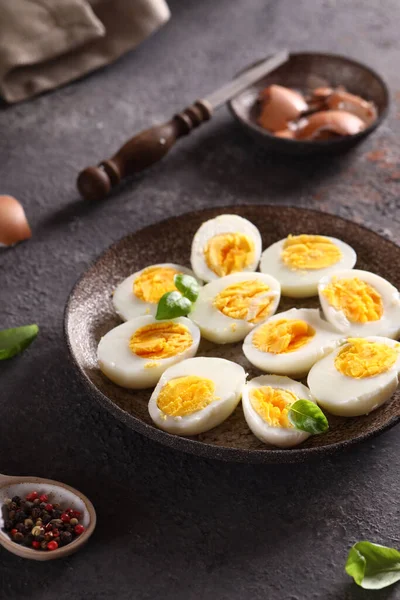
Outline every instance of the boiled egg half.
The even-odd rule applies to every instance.
[[[365,271],[352,269],[337,271],[333,274],[322,278],[318,286],[319,299],[326,319],[347,336],[358,337],[364,337],[370,335],[376,335],[397,339],[400,334],[400,295],[398,290],[385,279],[375,274]]]
[[[207,282],[233,273],[247,271],[251,272],[256,270],[259,262],[262,248],[261,236],[257,228],[248,220],[237,215],[229,214],[223,214],[202,224],[193,238],[191,253],[191,263],[193,271],[199,279]]]
[[[171,263],[162,263],[149,266],[129,276],[118,285],[113,294],[113,305],[118,315],[124,320],[128,320],[138,316],[155,315],[160,298],[167,292],[176,291],[174,280],[175,275],[183,273],[194,276],[192,271],[180,265]]]
[[[216,343],[233,343],[241,340],[258,324],[264,321],[275,313],[280,299],[280,283],[270,275],[246,272],[229,275],[213,281],[201,288],[198,298],[189,317],[199,326],[202,336],[207,339]]]
[[[276,314],[250,332],[244,340],[243,351],[247,359],[255,366],[265,372],[291,376],[300,378],[307,374],[311,367],[320,359],[337,347],[343,337],[328,323],[321,318],[318,309],[293,309]]]
[[[123,387],[133,389],[147,388],[155,385],[164,371],[172,365],[196,354],[200,339],[200,332],[198,327],[190,320],[184,317],[171,320],[157,321],[150,316],[132,319],[116,327],[107,333],[101,340],[98,346],[98,363],[101,370],[111,381]]]
[[[369,413],[377,408],[387,401],[397,389],[400,369],[400,344],[389,338],[373,336],[364,338],[348,338],[346,343],[321,360],[312,367],[308,376],[308,385],[318,404],[332,414],[347,417],[364,415]]]
[[[295,429],[289,420],[288,415],[291,405],[298,400],[303,399],[315,402],[308,388],[302,384],[287,377],[272,375],[264,375],[251,380],[243,387],[242,402],[245,419],[250,429],[258,439],[267,444],[284,448],[292,447],[301,443],[309,437],[309,433]]]
[[[238,364],[221,358],[201,357],[195,357],[168,368],[161,377],[149,401],[149,414],[155,424],[160,428],[170,433],[187,436],[200,434],[217,426],[229,417],[240,401],[246,377],[244,369]]]
[[[336,270],[345,268],[350,269],[355,265],[357,257],[355,251],[349,245],[338,239],[331,237],[316,235],[303,234],[301,235],[291,235],[273,244],[264,251],[261,257],[260,268],[261,272],[270,274],[280,282],[283,295],[291,297],[309,297],[318,294],[317,288],[320,278],[331,274]]]

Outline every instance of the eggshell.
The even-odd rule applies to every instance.
[[[25,240],[31,237],[31,231],[23,208],[19,201],[12,196],[0,195],[0,244],[10,246],[20,241]]]
[[[287,129],[288,121],[297,119],[301,113],[307,110],[307,103],[301,94],[295,91],[279,85],[271,85],[262,92],[260,97],[261,101],[261,111],[258,120],[259,125],[273,132]]]
[[[341,110],[346,111],[358,117],[368,125],[376,119],[377,115],[376,109],[373,103],[369,102],[358,96],[342,90],[335,90],[326,100],[326,104],[329,109],[334,110]]]
[[[330,110],[328,111],[323,111],[310,115],[305,121],[304,125],[300,126],[296,133],[296,139],[303,140],[313,140],[322,131],[326,130],[344,136],[357,134],[365,129],[366,125],[360,118],[355,115],[342,110]]]

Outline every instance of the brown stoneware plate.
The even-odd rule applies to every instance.
[[[289,61],[239,94],[227,104],[234,116],[250,135],[258,142],[271,151],[288,154],[305,155],[316,153],[339,153],[349,149],[371,133],[379,126],[387,114],[389,103],[389,92],[387,86],[381,77],[369,67],[347,57],[324,53],[310,52],[306,53],[291,53]],[[348,91],[374,103],[378,114],[377,119],[362,132],[354,135],[340,137],[336,139],[321,141],[302,141],[280,138],[275,136],[257,124],[258,109],[257,100],[260,91],[273,83],[306,92],[311,88],[323,85],[333,87],[344,85]]]
[[[104,377],[97,366],[96,353],[99,338],[120,322],[113,310],[111,296],[116,285],[130,274],[151,264],[167,261],[189,266],[191,242],[194,234],[202,222],[223,213],[236,213],[252,221],[260,229],[264,248],[289,234],[312,233],[337,237],[354,247],[358,255],[357,268],[369,270],[382,276],[400,288],[400,248],[364,227],[329,214],[299,208],[249,205],[240,207],[223,207],[189,213],[154,224],[121,239],[104,252],[77,282],[70,295],[65,311],[65,329],[67,342],[74,362],[93,400],[98,402],[132,429],[175,449],[207,457],[231,461],[277,463],[299,462],[314,457],[332,454],[383,432],[400,421],[400,392],[396,393],[389,402],[367,416],[352,418],[329,417],[330,429],[327,434],[310,437],[306,442],[294,449],[275,449],[267,447],[256,439],[245,423],[240,403],[232,416],[215,429],[193,438],[178,437],[157,429],[149,418],[147,406],[151,390],[130,391],[119,387]],[[226,357],[243,365],[251,377],[261,374],[248,363],[241,351],[242,344],[217,345],[202,342],[198,355]],[[318,307],[317,298],[298,300],[283,298],[278,311],[293,307]]]

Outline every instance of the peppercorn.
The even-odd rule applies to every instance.
[[[43,502],[39,502],[41,503],[39,505],[42,510],[44,510],[46,506],[47,503]]]
[[[23,523],[17,523],[15,527],[19,532],[24,532],[25,528],[25,524]]]
[[[41,534],[37,536],[36,535],[36,540],[40,542],[42,542],[44,540],[44,536],[45,535]]]
[[[45,548],[46,550],[48,546],[48,542],[44,540],[44,542],[43,540],[40,544],[41,549],[45,550]]]
[[[39,499],[40,499],[40,502],[47,502],[48,500],[48,496],[46,494],[42,494]]]
[[[83,525],[79,524],[74,527],[74,530],[77,535],[81,535],[84,531],[85,529]]]
[[[65,511],[63,514],[62,512],[60,519],[61,517],[61,520],[65,523],[69,523],[70,521],[70,517]]]
[[[56,509],[60,509],[60,504],[58,503],[53,503],[53,508]]]
[[[10,519],[6,519],[4,522],[4,528],[6,531],[10,531],[12,529],[13,525],[12,521]]]
[[[58,548],[58,544],[57,542],[53,540],[47,544],[47,549],[51,551],[56,550]]]
[[[29,511],[31,510],[33,506],[33,502],[27,501],[24,504],[24,509],[25,511]]]
[[[55,526],[60,527],[63,525],[63,521],[60,519],[55,518],[51,520],[51,524]]]
[[[15,516],[15,510],[10,510],[8,514],[9,518],[12,520],[14,520]]]
[[[40,526],[36,525],[37,526],[33,527],[31,532],[35,537],[41,535],[43,531],[43,530]]]
[[[17,532],[13,537],[13,541],[17,543],[21,543],[23,541],[24,537],[23,533],[19,532]]]
[[[31,518],[27,518],[26,520],[25,518],[24,525],[27,527],[33,527],[33,523],[34,524],[32,519]]]
[[[26,496],[26,500],[31,501],[33,501],[37,499],[38,497],[38,493],[35,491],[32,492]]]
[[[48,513],[43,513],[42,516],[43,523],[47,524],[48,523],[50,522],[52,518],[50,514]]]
[[[24,521],[27,517],[26,513],[25,512],[21,510],[17,510],[15,514],[15,519],[17,522]]]
[[[72,540],[72,535],[70,532],[62,531],[60,533],[60,541],[62,545],[66,545],[70,543]]]
[[[36,519],[40,517],[41,513],[41,512],[40,508],[33,508],[31,512],[31,515],[32,519]]]
[[[12,529],[11,530],[11,535],[14,536],[17,532],[18,534],[18,530],[14,528]]]
[[[40,542],[38,541],[32,541],[32,547],[36,549],[39,549],[40,547]]]
[[[70,521],[70,525],[73,526],[79,525],[78,524],[78,519],[76,518],[71,518]]]
[[[33,503],[36,507],[37,506],[40,504],[40,500],[39,498],[35,498],[33,501]]]
[[[55,519],[59,519],[61,517],[62,511],[58,509],[55,508],[55,504],[54,506],[53,512],[53,516]]]
[[[39,517],[36,521],[36,525],[37,525],[41,526],[43,523],[42,519],[40,518]]]
[[[50,541],[54,538],[52,537],[54,537],[52,532],[47,532],[44,536],[45,541],[49,542]]]
[[[19,504],[21,500],[21,498],[20,497],[16,495],[16,497],[15,495],[12,499],[12,502],[16,503],[14,504]]]

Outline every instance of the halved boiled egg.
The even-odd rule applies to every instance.
[[[170,433],[186,436],[199,434],[215,427],[228,418],[239,403],[246,377],[244,369],[238,364],[221,358],[201,357],[196,357],[184,361],[168,369],[161,377],[149,401],[149,415],[158,427]]]
[[[243,351],[247,359],[255,366],[263,371],[278,374],[299,377],[306,375],[314,363],[336,348],[343,336],[339,333],[328,323],[320,317],[318,309],[293,309],[276,314],[250,332],[244,341]]]
[[[196,354],[200,339],[200,332],[197,326],[191,321],[184,317],[171,320],[157,321],[152,316],[145,316],[132,319],[116,327],[107,333],[101,340],[98,346],[98,361],[100,369],[111,381],[125,388],[136,389],[151,387],[155,385],[164,371],[169,367]]]
[[[242,402],[245,419],[250,429],[258,439],[265,443],[284,448],[292,447],[301,443],[307,439],[310,434],[304,431],[297,430],[289,421],[288,416],[291,405],[298,400],[303,399],[315,402],[308,388],[302,384],[287,377],[272,375],[263,375],[250,380],[243,389]]]
[[[203,223],[196,233],[193,239],[191,253],[191,266],[197,277],[207,282],[233,273],[246,271],[256,271],[260,258],[262,245],[261,236],[257,228],[250,221],[237,215],[229,214],[224,214]]]
[[[273,276],[281,283],[282,294],[291,297],[309,297],[317,294],[318,281],[323,277],[330,274],[339,269],[351,269],[356,262],[357,257],[355,251],[349,245],[338,239],[326,236],[302,234],[288,237],[273,244],[264,251],[261,257],[260,270]]]
[[[257,324],[262,322],[275,313],[280,299],[280,283],[269,275],[258,273],[247,273],[237,273],[212,281],[200,289],[198,298],[189,316],[199,327],[203,337],[216,343],[232,343],[242,340]]]
[[[308,385],[318,404],[334,415],[345,416],[358,416],[370,413],[388,400],[396,390],[398,385],[400,368],[400,344],[394,340],[383,337],[373,336],[365,338],[349,338],[346,343],[321,360],[312,367],[308,376]]]
[[[194,276],[193,272],[189,269],[177,264],[169,263],[162,263],[149,266],[133,274],[128,277],[118,285],[113,294],[113,305],[118,315],[124,320],[128,320],[138,316],[155,315],[160,298],[167,292],[176,291],[174,280],[175,275],[182,273]]]
[[[356,337],[360,336],[377,335],[397,339],[400,334],[400,295],[398,290],[385,279],[375,274],[365,271],[352,269],[337,271],[333,274],[322,279],[317,287],[322,308],[326,319],[340,331],[349,336]]]

